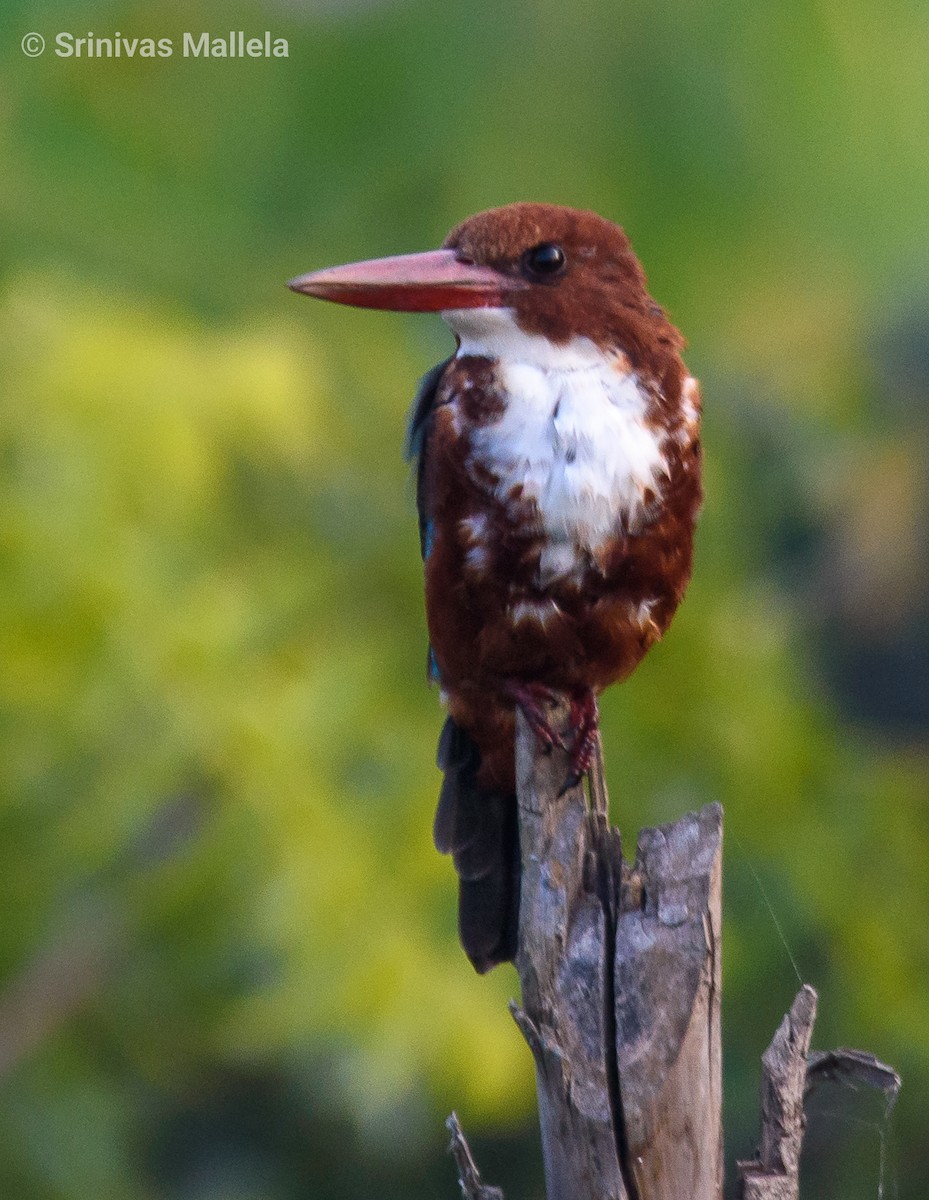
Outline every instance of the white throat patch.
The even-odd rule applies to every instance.
[[[479,355],[495,359],[498,382],[507,407],[495,422],[473,429],[471,440],[473,458],[498,477],[497,494],[505,502],[514,489],[536,505],[546,542],[539,566],[543,585],[576,572],[586,560],[585,552],[596,554],[610,537],[642,515],[646,491],[657,495],[668,468],[661,447],[662,434],[646,421],[648,399],[623,354],[606,354],[585,337],[560,346],[540,335],[526,334],[517,327],[511,309],[460,309],[441,314],[462,340],[457,356]]]
[[[497,359],[504,363],[521,363],[535,366],[540,369],[573,370],[592,367],[604,361],[604,355],[589,338],[576,338],[567,344],[557,345],[542,335],[527,333],[518,327],[512,308],[477,308],[444,311],[440,314],[461,340],[457,356],[476,355]]]

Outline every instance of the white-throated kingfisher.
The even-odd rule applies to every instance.
[[[589,767],[597,725],[597,694],[630,673],[671,622],[690,576],[695,522],[701,501],[700,390],[681,359],[682,337],[648,293],[644,273],[622,228],[593,213],[547,204],[519,203],[477,214],[456,227],[438,250],[324,269],[291,281],[294,291],[366,308],[439,312],[457,337],[457,351],[424,377],[412,409],[408,447],[418,466],[417,496],[430,644],[429,667],[449,714],[438,745],[444,775],[434,829],[437,848],[453,855],[460,881],[459,926],[463,947],[479,972],[515,955],[519,896],[519,856],[514,777],[514,710],[519,704],[542,741],[554,740],[541,704],[555,692],[571,697],[573,722],[571,783]]]

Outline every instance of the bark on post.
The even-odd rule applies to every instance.
[[[516,760],[522,868],[518,969],[522,988],[522,1006],[510,1005],[535,1059],[547,1200],[722,1200],[720,970],[722,808],[716,803],[666,826],[641,831],[634,864],[623,860],[619,832],[609,826],[600,747],[591,773],[590,804],[581,786],[560,794],[568,770],[565,752],[542,750],[521,714],[517,714]],[[895,1072],[867,1053],[844,1050],[808,1055],[816,1007],[816,991],[803,987],[763,1057],[762,1138],[756,1158],[737,1165],[742,1200],[797,1200],[804,1098],[814,1084],[827,1080],[881,1088],[891,1106],[901,1083]],[[483,1184],[454,1115],[453,1143],[462,1194],[468,1200],[503,1200],[499,1190]],[[547,715],[555,731],[568,729],[569,707],[558,704]]]
[[[502,1191],[498,1188],[484,1185],[470,1149],[462,1130],[456,1113],[453,1112],[445,1122],[451,1136],[449,1149],[455,1159],[461,1193],[464,1200],[504,1200]]]
[[[568,769],[564,753],[539,754],[534,739],[520,717],[517,736],[517,778],[523,871],[518,968],[522,985],[522,1007],[514,1013],[535,1057],[548,1200],[720,1200],[722,1179],[720,1011],[721,810],[714,804],[669,826],[642,832],[635,864],[623,861],[618,831],[609,828],[602,782],[595,778],[592,812],[580,787],[559,796]],[[567,711],[560,707],[552,713],[554,727],[566,727]]]
[[[789,1012],[783,1019],[762,1059],[762,1132],[760,1145],[755,1159],[738,1164],[741,1200],[798,1200],[800,1153],[805,1126],[804,1103],[807,1072],[807,1059],[817,1007],[817,993],[807,984],[798,993]]]

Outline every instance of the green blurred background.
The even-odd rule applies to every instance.
[[[0,16],[0,563],[0,1090],[0,1196],[14,1200],[270,1200],[450,1197],[457,1194],[441,1121],[457,1107],[487,1176],[515,1200],[543,1195],[529,1056],[504,1006],[518,985],[511,967],[479,980],[456,946],[454,873],[430,845],[439,703],[425,684],[420,568],[410,483],[399,449],[414,381],[451,346],[440,320],[316,306],[285,291],[287,277],[335,261],[434,247],[469,212],[522,198],[589,206],[625,224],[658,297],[687,336],[706,406],[707,494],[694,583],[669,637],[602,706],[614,816],[626,834],[716,798],[727,808],[724,1028],[728,1161],[753,1149],[760,1054],[798,985],[796,970],[822,993],[816,1046],[862,1045],[899,1067],[906,1089],[889,1123],[880,1098],[835,1092],[819,1100],[807,1144],[805,1198],[862,1200],[885,1195],[929,1195],[929,921],[929,481],[929,7],[913,0],[624,2],[362,0],[6,3]],[[50,45],[57,31],[160,37],[233,29],[288,38],[286,60],[62,60]],[[42,58],[26,58],[19,40],[34,29],[50,42]]]

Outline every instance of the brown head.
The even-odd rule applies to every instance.
[[[645,276],[622,228],[594,213],[549,204],[519,203],[478,213],[457,226],[446,239],[441,250],[377,260],[323,270],[291,281],[295,291],[356,306],[409,311],[445,311],[470,308],[504,307],[511,310],[522,331],[543,335],[556,345],[584,336],[604,349],[623,349],[635,367],[661,380],[678,375],[683,339],[647,292]]]

